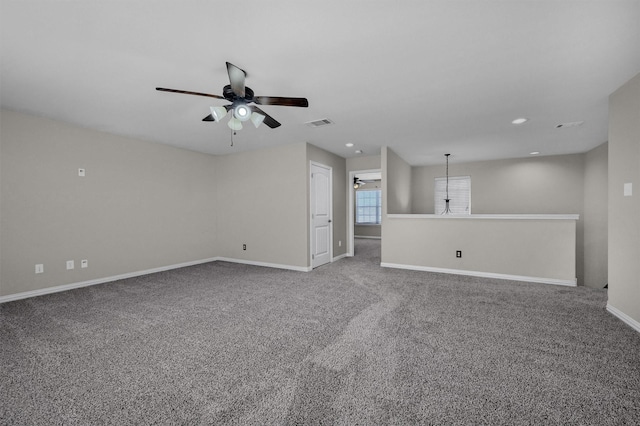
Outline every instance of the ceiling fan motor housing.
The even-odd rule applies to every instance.
[[[234,103],[234,105],[239,101],[244,103],[248,103],[253,102],[254,94],[253,90],[249,87],[245,87],[245,96],[241,97],[235,94],[232,89],[230,84],[223,87],[223,97],[228,100]]]

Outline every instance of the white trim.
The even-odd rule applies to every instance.
[[[329,171],[329,210],[330,214],[329,223],[329,262],[332,262],[333,254],[333,230],[334,232],[333,220],[333,168],[324,164],[310,160],[308,173],[309,179],[309,190],[308,203],[309,209],[308,214],[309,222],[309,258],[310,270],[313,269],[314,260],[313,256],[314,228],[313,219],[311,218],[312,212],[311,214],[313,200],[312,199],[314,193],[313,186],[313,175],[312,168],[313,166],[326,169]]]
[[[0,304],[7,302],[55,293],[61,292],[84,287],[111,282],[155,273],[217,261],[223,261],[250,265],[305,272],[311,271],[311,267],[304,267],[289,265],[260,262],[246,260],[221,257],[216,257],[205,259],[166,266],[101,278],[85,281],[18,293],[5,296],[0,296]]]
[[[219,257],[215,260],[221,261],[257,266],[288,270],[303,272],[308,272],[312,270],[311,266],[307,267],[290,265],[270,263],[266,262],[253,261],[249,260],[232,258],[223,257]]]
[[[346,257],[348,257],[348,254],[346,253],[344,253],[342,254],[332,258],[331,262],[334,262]]]
[[[381,240],[381,236],[362,236],[356,235],[353,237],[361,239],[374,239]]]
[[[51,287],[35,290],[13,294],[5,296],[0,296],[0,303],[8,302],[38,296],[66,291],[74,289],[126,279],[165,271],[175,269],[211,262],[218,260],[218,257],[205,259],[166,266],[117,275],[115,276],[101,278],[68,284]]]
[[[640,322],[637,321],[618,309],[607,303],[606,308],[607,311],[618,318],[625,323],[634,329],[635,331],[640,332]]]
[[[578,220],[580,215],[578,214],[481,214],[459,215],[447,215],[425,214],[387,214],[387,218],[394,219],[491,219],[514,220]]]
[[[351,171],[348,173],[347,188],[347,232],[347,236],[346,240],[347,246],[347,253],[349,257],[354,257],[354,221],[355,223],[354,214],[354,191],[353,184],[355,176],[355,171]]]
[[[488,278],[503,279],[507,280],[528,282],[577,287],[577,278],[567,280],[563,279],[559,279],[535,277],[514,275],[496,273],[462,270],[451,269],[423,266],[400,264],[383,262],[379,265],[383,267],[412,270],[450,274]]]

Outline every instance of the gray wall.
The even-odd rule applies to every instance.
[[[219,257],[302,269],[309,268],[309,160],[333,167],[334,257],[346,253],[347,191],[345,159],[308,144],[300,143],[218,157],[95,131],[3,109],[1,116],[0,209],[0,296],[40,290],[61,285],[100,280]],[[44,274],[35,274],[34,268],[37,263],[44,263]],[[66,270],[66,260],[75,260],[75,270]],[[89,259],[89,268],[80,268],[81,259]],[[78,177],[78,168],[86,169],[86,177]]]
[[[608,142],[585,154],[584,181],[584,213],[583,217],[584,231],[584,286],[596,288],[603,288],[608,282],[608,178]]]
[[[609,105],[610,120],[609,127],[609,199],[608,222],[609,241],[608,245],[609,255],[608,260],[609,282],[609,305],[626,315],[640,325],[640,153],[640,73],[610,96]],[[633,196],[623,196],[623,187],[625,183],[633,183]]]
[[[377,239],[381,238],[381,225],[354,225],[354,234],[356,238],[360,237],[361,238],[373,238]]]
[[[500,160],[464,163],[456,163],[454,154],[450,157],[449,176],[464,175],[471,175],[471,210],[473,214],[580,214],[576,231],[576,273],[579,285],[584,285],[584,218],[584,154],[531,157],[520,159]],[[412,197],[413,213],[434,214],[434,178],[445,176],[445,166],[412,167]],[[598,159],[602,162],[602,158],[593,156],[593,168]]]
[[[422,218],[418,215],[407,217],[389,217],[395,213],[411,213],[406,211],[392,211],[390,205],[388,210],[383,209],[383,225],[382,264],[388,266],[403,267],[432,270],[493,274],[527,277],[572,283],[576,276],[576,223],[572,220],[489,220],[469,218]],[[550,207],[542,211],[530,207],[532,202],[525,195],[518,198],[528,200],[516,208],[506,206],[511,211],[497,211],[490,202],[483,200],[479,209],[474,209],[475,191],[474,176],[483,175],[485,182],[477,197],[491,200],[496,198],[490,187],[507,178],[519,187],[532,188],[526,191],[529,197],[536,196],[538,203],[543,198],[534,191],[547,192],[568,184],[552,185],[553,180],[546,177],[540,177],[548,184],[527,184],[528,180],[552,170],[565,181],[582,181],[582,168],[571,164],[581,162],[580,156],[570,156],[562,159],[555,159],[550,162],[536,162],[517,167],[507,167],[491,173],[485,172],[487,166],[469,163],[464,168],[465,172],[457,172],[450,167],[450,174],[472,175],[472,213],[580,213],[582,206],[582,185],[578,195],[570,191],[566,195],[572,202],[562,200],[561,205]],[[399,199],[407,193],[416,195],[416,202],[430,189],[431,208],[425,214],[433,214],[433,168],[412,168],[389,148],[383,148],[382,159],[383,185],[387,188],[385,192],[401,191]],[[463,251],[463,258],[455,258],[455,250]],[[561,211],[568,207],[576,207],[576,211]],[[412,205],[411,201],[396,206]],[[575,190],[576,184],[567,186]],[[522,241],[528,241],[524,247]]]
[[[582,154],[573,155],[530,157],[521,159],[499,160],[463,163],[456,163],[454,154],[450,158],[449,176],[471,176],[471,210],[473,214],[526,214],[583,213],[583,167],[584,159]],[[434,214],[434,178],[445,176],[445,166],[412,167],[412,213],[427,214]]]
[[[346,160],[305,143],[223,157],[216,157],[97,132],[2,109],[1,113],[0,212],[0,296],[220,256],[303,267],[308,265],[308,164],[310,159],[334,167],[334,257],[345,253],[347,184],[349,170],[381,169],[382,156],[354,157]],[[606,196],[602,183],[606,159],[606,146],[582,155],[457,164],[453,155],[449,174],[472,174],[472,213],[579,213],[584,216],[584,245],[582,241],[582,220],[578,230],[578,264],[585,264],[585,284],[601,288],[606,252],[602,247],[606,237],[606,217],[598,200]],[[444,167],[411,167],[391,150],[384,150],[394,213],[433,213],[433,177],[443,175]],[[35,263],[45,263],[45,273],[36,275],[33,270]],[[66,271],[65,260],[76,260],[76,269]],[[265,213],[255,213],[256,201],[267,206]],[[89,259],[89,269],[79,269],[79,260]],[[518,207],[507,212],[504,197]],[[76,175],[80,166],[88,171],[84,179]],[[276,196],[263,195],[274,188],[281,188]],[[500,187],[499,182],[510,182],[510,188]],[[575,191],[581,178],[585,186]],[[276,248],[264,249],[272,242]],[[249,250],[240,250],[244,242]],[[274,173],[273,163],[280,165]]]
[[[382,147],[382,154],[383,204],[383,220],[386,213],[391,214],[395,214],[412,213],[412,204],[411,193],[412,179],[411,166],[388,147]]]
[[[566,285],[575,285],[575,220],[550,220],[530,219],[526,220],[466,218],[449,218],[438,215],[432,218],[406,215],[410,217],[386,217],[383,226],[382,265],[399,267],[484,276],[507,275],[509,279],[522,279],[526,281],[561,282]],[[462,258],[455,258],[456,250],[462,251]]]
[[[299,267],[305,267],[309,265],[307,214],[308,206],[307,197],[308,187],[305,142],[224,156],[216,157],[216,182],[218,186],[218,242],[220,256],[243,260]],[[242,249],[243,244],[247,244],[247,250]]]
[[[376,156],[363,156],[347,158],[346,161],[346,174],[348,178],[348,173],[352,171],[373,170],[381,170],[381,155]]]
[[[80,128],[58,122],[2,109],[0,142],[1,162],[1,259],[0,296],[101,278],[214,257],[218,254],[216,227],[217,213],[214,157],[157,144],[144,142]],[[39,263],[44,264],[44,274],[35,274],[34,266]],[[66,260],[75,260],[75,270],[66,270]],[[81,259],[89,260],[89,268],[80,268]],[[86,169],[86,177],[78,177],[78,168]]]

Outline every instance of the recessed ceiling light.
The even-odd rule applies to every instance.
[[[361,150],[356,150],[355,153],[358,154],[362,154],[363,151]]]
[[[532,151],[534,152],[530,152],[530,155],[538,155],[541,153],[537,151]]]
[[[348,147],[352,147],[355,145],[352,143],[346,143],[345,146]]]
[[[528,121],[528,119],[523,117],[521,118],[513,119],[512,124],[517,125],[522,124]]]

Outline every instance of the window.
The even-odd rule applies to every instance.
[[[366,190],[356,190],[356,224],[381,224],[381,189],[372,189]]]
[[[470,202],[471,182],[470,176],[455,176],[449,178],[449,187],[448,189],[450,202],[449,207],[451,214],[471,214]],[[435,178],[435,188],[434,192],[435,196],[434,202],[435,208],[435,214],[442,214],[445,210],[446,206],[445,199],[447,198],[446,193],[446,185],[447,179],[444,177]]]

